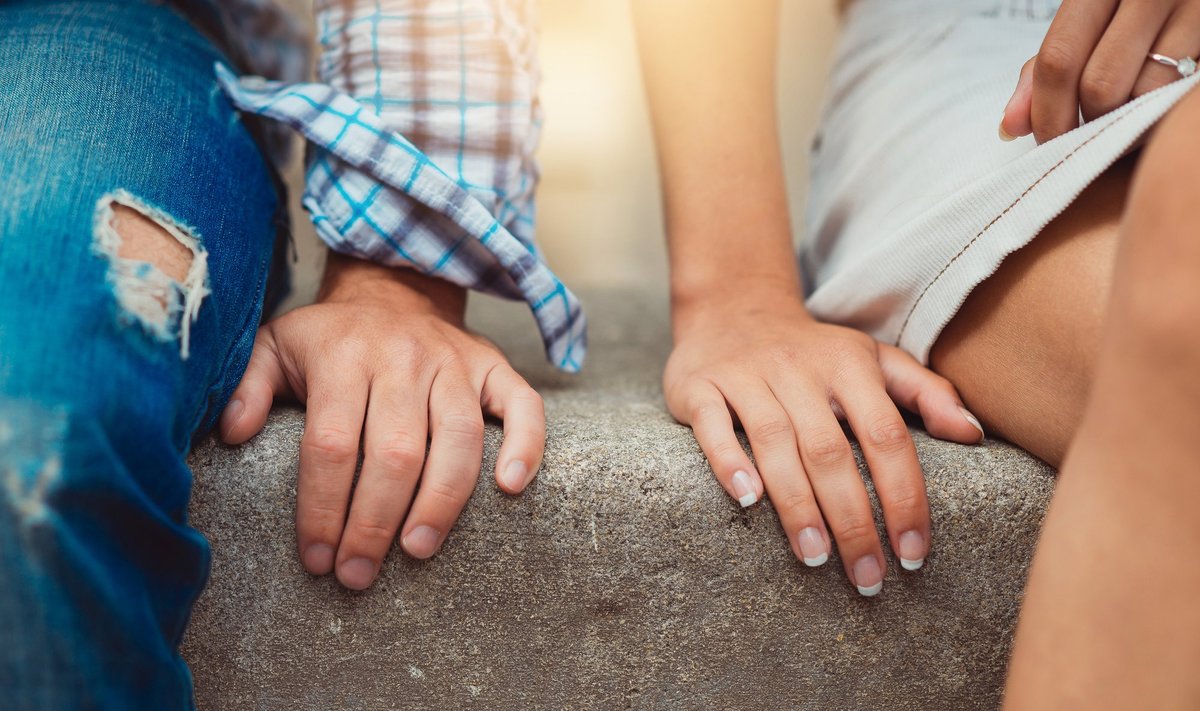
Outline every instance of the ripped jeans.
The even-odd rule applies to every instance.
[[[0,0],[0,707],[7,709],[176,709],[193,707],[190,674],[178,651],[191,608],[206,583],[210,556],[206,540],[185,522],[192,477],[184,459],[193,435],[210,427],[238,382],[251,352],[277,244],[279,195],[274,176],[258,145],[216,85],[212,63],[225,57],[193,24],[163,4],[149,0]]]

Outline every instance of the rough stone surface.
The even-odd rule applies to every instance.
[[[262,434],[240,449],[202,442],[191,459],[196,475],[192,521],[213,543],[212,582],[197,606],[185,646],[201,709],[358,709],[490,707],[619,708],[971,709],[996,707],[1028,562],[1053,483],[1053,473],[1028,455],[998,441],[974,448],[937,442],[913,429],[930,490],[936,546],[923,571],[907,574],[891,558],[884,591],[875,599],[862,599],[847,582],[837,557],[820,569],[807,569],[792,557],[769,503],[743,511],[719,489],[688,429],[673,422],[662,402],[659,379],[670,341],[663,300],[634,294],[600,293],[586,297],[593,323],[588,367],[582,376],[562,375],[545,366],[529,315],[521,307],[482,300],[472,310],[473,325],[496,339],[546,398],[549,429],[544,468],[529,492],[516,499],[500,493],[489,475],[482,478],[465,514],[437,558],[423,564],[392,554],[375,586],[362,594],[342,590],[331,577],[313,579],[297,563],[293,523],[297,451],[304,419],[297,409],[278,409]],[[489,427],[483,470],[490,473],[500,439],[498,428]]]

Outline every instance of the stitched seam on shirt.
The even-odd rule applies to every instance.
[[[893,344],[898,347],[912,318],[927,293],[966,252],[977,243],[984,234],[1011,211],[1042,182],[1065,163],[1079,151],[1098,138],[1106,131],[1134,112],[1130,109],[1073,149],[1058,162],[1052,166],[1027,188],[1009,205],[986,225],[948,261],[935,277],[922,289],[906,317]]]

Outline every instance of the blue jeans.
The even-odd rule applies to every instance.
[[[207,581],[210,553],[205,539],[185,522],[192,477],[184,459],[193,435],[211,426],[238,382],[251,352],[274,252],[279,221],[277,182],[257,143],[215,84],[213,62],[224,59],[220,50],[175,10],[150,0],[0,0],[0,707],[7,709],[172,709],[193,707],[190,673],[178,651],[191,608]],[[188,257],[186,281],[121,252],[114,209],[127,208],[164,228],[157,235]]]

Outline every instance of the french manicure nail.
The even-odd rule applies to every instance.
[[[1005,130],[1003,124],[1003,116],[1000,125],[998,129],[998,134],[1000,139],[1005,142],[1009,142],[1014,141],[1016,137],[1008,134]]]
[[[804,563],[810,567],[816,567],[825,563],[828,559],[828,553],[825,541],[818,530],[812,526],[799,531],[798,544],[802,554]]]
[[[302,563],[308,571],[316,575],[325,575],[332,571],[334,558],[334,550],[331,546],[321,543],[316,543],[307,547],[302,554]]]
[[[408,533],[402,540],[402,545],[405,551],[411,556],[418,559],[425,559],[430,557],[436,552],[441,540],[441,534],[430,526],[418,526]]]
[[[869,555],[858,560],[853,567],[854,581],[858,591],[863,597],[871,597],[877,595],[883,588],[883,574],[877,559]]]
[[[523,461],[517,460],[513,460],[504,470],[502,476],[504,485],[511,491],[519,491],[524,487],[526,476],[528,473],[528,467]]]
[[[370,586],[376,575],[377,569],[374,562],[364,557],[355,557],[344,562],[338,567],[337,578],[342,585],[353,590],[362,590]]]
[[[969,423],[979,431],[980,441],[982,441],[986,436],[981,424],[977,418],[970,412],[963,407],[959,407],[960,412]]]
[[[743,508],[748,507],[756,503],[758,499],[757,493],[747,472],[739,470],[732,477],[731,481],[732,487],[739,503]]]
[[[901,566],[906,570],[913,571],[920,569],[923,565],[926,554],[926,543],[923,535],[916,531],[908,531],[900,535],[898,542],[899,554]]]

